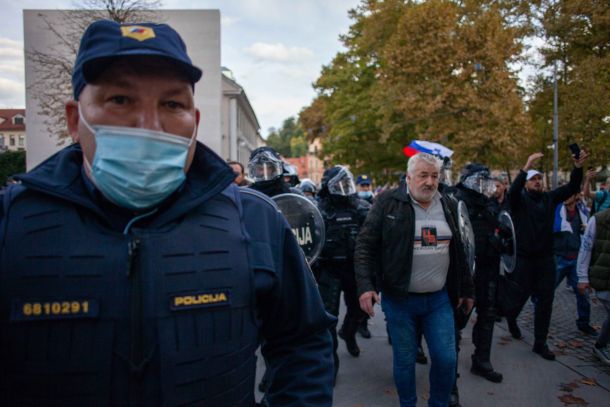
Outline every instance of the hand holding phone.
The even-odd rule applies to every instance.
[[[577,161],[580,157],[580,148],[577,143],[573,143],[569,145],[568,146],[568,147],[570,150],[575,159],[577,159]]]

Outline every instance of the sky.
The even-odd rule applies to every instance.
[[[261,134],[266,137],[270,127],[280,128],[286,118],[297,115],[302,108],[310,104],[315,95],[312,84],[319,76],[322,66],[329,64],[336,53],[344,50],[338,36],[347,32],[351,23],[348,16],[348,10],[357,6],[361,0],[161,0],[163,9],[219,9],[221,16],[221,65],[231,70],[236,80],[244,89],[253,107],[261,126]],[[25,102],[23,44],[23,9],[74,9],[80,2],[71,0],[54,0],[51,8],[49,0],[0,0],[0,108],[24,108]]]

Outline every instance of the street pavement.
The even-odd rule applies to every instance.
[[[601,364],[592,354],[594,338],[583,335],[576,328],[575,296],[562,285],[556,290],[549,345],[558,355],[556,361],[547,361],[531,351],[533,340],[533,305],[528,302],[518,320],[525,338],[521,340],[514,340],[510,335],[504,321],[495,325],[492,361],[495,368],[505,376],[503,382],[497,385],[470,373],[470,356],[473,352],[471,333],[476,312],[462,333],[461,350],[459,357],[459,377],[460,402],[463,407],[552,407],[575,406],[610,407],[610,367]],[[372,339],[357,338],[362,352],[359,358],[350,357],[341,339],[338,350],[341,363],[337,383],[335,387],[333,407],[382,407],[399,405],[392,375],[392,360],[391,347],[388,343],[383,316],[380,308],[376,305],[375,316],[369,323]],[[429,392],[428,375],[430,363],[426,365],[416,365],[418,407],[426,406]],[[599,327],[605,316],[601,305],[592,304],[592,325]],[[260,357],[257,372],[260,378],[263,367]]]

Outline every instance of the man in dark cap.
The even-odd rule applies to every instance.
[[[8,188],[1,199],[0,316],[0,363],[5,374],[0,375],[0,391],[4,405],[166,405],[253,406],[257,346],[264,337],[262,353],[277,377],[266,398],[271,406],[330,406],[332,402],[332,347],[328,328],[335,320],[325,312],[314,281],[289,226],[271,201],[261,194],[235,186],[233,170],[212,151],[196,140],[200,114],[194,105],[193,90],[202,73],[191,61],[179,35],[168,24],[119,24],[109,21],[96,21],[83,34],[72,77],[74,100],[66,103],[67,128],[74,142],[29,172],[16,177],[22,183]]]

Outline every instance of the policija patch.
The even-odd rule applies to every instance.
[[[201,292],[186,294],[175,295],[170,298],[170,309],[173,311],[187,310],[197,308],[214,307],[230,305],[231,301],[231,294],[230,289],[214,289]]]

